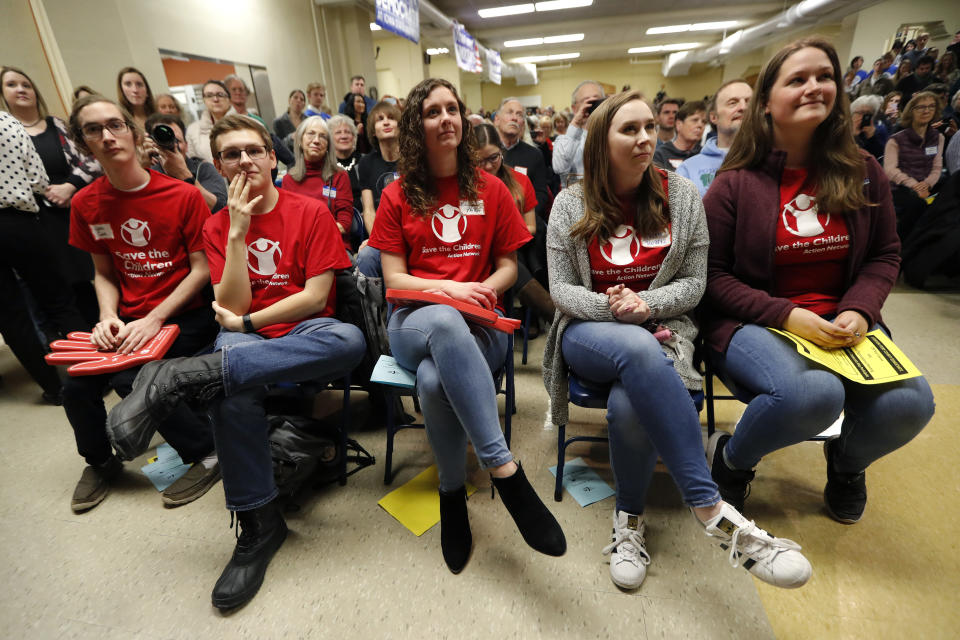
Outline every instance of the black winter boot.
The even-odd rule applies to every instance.
[[[469,523],[467,507],[467,496],[465,487],[461,487],[447,494],[440,489],[441,546],[444,559],[451,572],[455,574],[459,574],[468,561],[472,547],[472,536]]]
[[[547,555],[560,556],[566,552],[566,543],[564,534],[558,522],[537,495],[525,476],[522,466],[518,464],[518,469],[512,476],[505,478],[491,478],[502,500],[515,522],[522,536],[530,547]]]
[[[108,436],[118,456],[123,460],[132,460],[148,448],[151,439],[159,424],[170,415],[180,402],[198,405],[208,402],[223,391],[222,352],[202,356],[186,357],[150,362],[143,366],[133,383],[131,393],[112,409],[107,418],[107,430]]]
[[[275,501],[253,510],[236,512],[237,524],[240,530],[235,550],[232,557],[217,582],[212,593],[212,604],[221,610],[233,609],[246,603],[254,597],[263,582],[267,567],[274,554],[284,542],[288,531],[286,524]],[[231,524],[234,517],[231,513]]]

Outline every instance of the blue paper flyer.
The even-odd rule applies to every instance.
[[[584,507],[614,495],[615,491],[598,475],[596,471],[585,463],[582,458],[579,457],[564,464],[562,485],[574,498],[580,506]],[[556,477],[557,466],[550,467],[551,473]]]

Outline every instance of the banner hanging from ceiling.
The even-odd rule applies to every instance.
[[[452,26],[455,55],[458,67],[466,71],[476,73],[481,73],[483,69],[479,51],[479,46],[475,38],[471,36],[462,25],[454,21]]]
[[[419,43],[419,0],[376,0],[376,24],[389,31],[410,40],[415,43]]]
[[[501,84],[501,77],[502,69],[501,58],[499,52],[487,49],[486,52],[486,63],[487,77],[496,84]]]

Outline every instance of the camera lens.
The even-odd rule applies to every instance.
[[[151,136],[159,147],[172,151],[176,150],[177,141],[174,131],[170,126],[163,124],[157,124],[151,132]]]

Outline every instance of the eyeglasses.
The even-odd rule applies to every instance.
[[[936,105],[918,105],[914,107],[915,112],[916,111],[932,111],[936,109]]]
[[[328,143],[329,139],[326,134],[312,131],[308,131],[303,134],[303,138],[309,140],[318,139]]]
[[[114,135],[119,135],[129,130],[129,126],[124,120],[118,119],[112,119],[103,124],[99,123],[87,123],[81,127],[81,132],[83,137],[88,140],[98,140],[102,138],[104,129],[108,129]]]
[[[240,162],[244,152],[249,159],[255,161],[264,159],[267,155],[267,148],[263,144],[242,149],[229,149],[218,153],[219,157],[222,163],[229,164],[235,164]]]
[[[221,91],[221,92],[212,93],[206,92],[203,93],[202,96],[204,99],[225,99],[230,98],[228,94]]]
[[[501,152],[497,152],[485,158],[480,159],[480,164],[487,165],[496,163],[501,160],[502,156]]]

